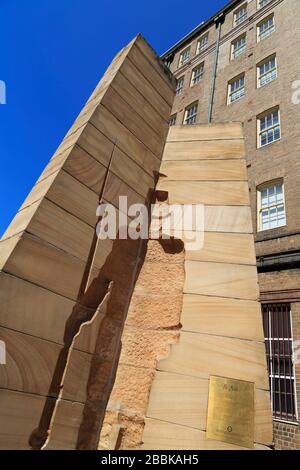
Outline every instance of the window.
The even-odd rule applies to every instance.
[[[192,70],[191,81],[191,86],[193,86],[200,82],[201,78],[202,79],[204,71],[204,63],[202,63],[196,67]]]
[[[232,42],[231,49],[231,60],[236,59],[246,51],[246,34],[243,34],[243,35],[239,37],[235,40]]]
[[[281,134],[280,113],[279,108],[272,111],[268,111],[261,115],[258,119],[258,147],[262,147],[276,141],[281,139]]]
[[[199,38],[199,39],[197,43],[196,54],[198,54],[204,50],[205,50],[208,45],[208,33]]]
[[[271,0],[258,0],[258,7],[259,9],[264,7],[265,6],[269,3],[270,3]]]
[[[176,125],[177,114],[173,114],[170,118],[169,121],[169,125],[170,127]]]
[[[181,77],[177,80],[176,85],[176,96],[178,96],[182,94],[184,82],[184,77]]]
[[[262,311],[266,351],[268,367],[272,408],[274,418],[280,420],[297,422],[296,402],[295,397],[295,381],[293,357],[293,344],[292,333],[291,310],[290,304],[285,303],[283,304],[262,304]]]
[[[284,186],[282,181],[278,181],[274,183],[268,183],[268,185],[261,186],[258,190],[258,231],[262,231],[284,226],[286,225],[285,205],[284,194]]]
[[[276,56],[274,55],[266,59],[257,66],[257,70],[258,78],[257,82],[258,84],[258,88],[262,87],[268,84],[277,78],[277,63]]]
[[[274,15],[271,15],[271,16],[266,19],[265,19],[257,25],[257,41],[259,42],[269,37],[275,30],[275,26]]]
[[[238,76],[229,82],[228,87],[228,104],[235,102],[241,99],[245,94],[245,74]]]
[[[236,26],[240,24],[247,19],[247,6],[245,3],[244,5],[234,12],[234,26]]]
[[[179,67],[186,63],[189,60],[190,56],[190,47],[186,48],[180,55],[179,60]]]
[[[198,110],[198,104],[197,102],[190,105],[185,109],[183,125],[191,125],[196,123]]]

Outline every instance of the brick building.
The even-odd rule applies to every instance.
[[[163,58],[177,79],[177,87],[170,125],[235,121],[242,121],[244,125],[251,206],[255,234],[256,250],[269,372],[274,424],[275,448],[280,449],[300,449],[299,413],[300,407],[300,366],[297,362],[297,343],[300,339],[300,195],[300,136],[296,124],[300,120],[299,83],[300,58],[298,53],[300,41],[300,0],[232,0],[211,18],[202,23],[165,53]]]

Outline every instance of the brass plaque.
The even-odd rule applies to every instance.
[[[207,424],[207,438],[216,440],[244,447],[250,448],[254,448],[254,383],[228,378],[214,376],[210,376]]]

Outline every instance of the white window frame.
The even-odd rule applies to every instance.
[[[199,37],[198,42],[197,40],[196,53],[197,55],[201,53],[203,51],[208,47],[208,42],[209,34],[208,32]],[[203,40],[205,41],[203,42],[205,43],[201,44]]]
[[[235,60],[236,59],[245,53],[247,48],[247,37],[246,33],[244,33],[231,42],[231,60]],[[241,46],[236,49],[235,48],[235,44],[236,44],[241,40],[244,38],[245,39],[245,43]]]
[[[204,62],[202,62],[193,69],[191,75],[191,80],[190,87],[192,87],[196,85],[202,80],[204,72]],[[200,71],[200,72],[198,76],[196,76],[196,73],[199,69]]]
[[[177,113],[176,113],[172,115],[171,114],[169,121],[169,127],[171,127],[175,125],[176,125],[177,115]]]
[[[257,24],[257,43],[258,43],[270,37],[276,30],[275,17],[274,13],[272,13],[272,14],[266,17],[261,21]],[[273,25],[264,30],[262,34],[260,31],[260,28],[262,25],[267,23],[270,19],[273,19]]]
[[[235,77],[228,82],[228,89],[227,104],[229,105],[237,102],[245,96],[245,85],[246,87],[245,78],[245,73],[243,73]],[[243,85],[233,90],[232,89],[232,85],[236,83],[242,79],[243,78],[244,80]],[[237,98],[233,100],[233,98],[236,94]]]
[[[188,46],[180,53],[178,66],[180,67],[189,61],[190,57],[190,46]],[[184,58],[184,55],[186,52],[187,54],[186,58]]]
[[[180,96],[182,94],[184,85],[184,76],[182,76],[178,78],[176,82],[176,87],[175,94],[176,96]]]
[[[196,124],[197,120],[198,110],[198,101],[191,103],[190,105],[185,108],[183,123],[183,125],[192,125]],[[196,112],[195,110],[190,116],[189,114],[190,110],[194,109],[192,108],[196,108]],[[191,120],[192,122],[187,122]]]
[[[241,24],[247,19],[248,15],[248,13],[247,2],[242,5],[236,10],[234,11],[233,18],[233,26],[235,27]],[[242,16],[238,16],[241,11],[245,10],[245,12]]]
[[[263,8],[271,2],[271,0],[257,0],[257,9],[261,9]]]
[[[259,148],[263,148],[271,144],[281,140],[282,136],[281,125],[281,120],[280,111],[279,107],[275,107],[261,114],[257,117],[257,147]],[[264,144],[262,144],[262,135],[268,133],[268,131],[273,131],[273,133],[278,126],[279,128],[279,134],[280,134],[279,138],[274,139],[270,142],[268,142]],[[269,116],[277,111],[278,113],[278,123],[274,125],[273,118],[272,116],[272,125],[264,129],[263,130],[261,125],[262,123],[262,119],[264,119]]]
[[[276,54],[272,54],[272,55],[266,58],[258,64],[257,65],[257,88],[262,88],[270,83],[272,83],[276,79],[278,75],[277,58]],[[275,67],[261,74],[261,67],[273,60],[274,58],[275,63]],[[265,79],[265,83],[262,83],[263,79]]]
[[[257,231],[260,232],[281,228],[287,225],[286,218],[286,211],[285,194],[284,183],[282,179],[278,179],[261,185],[257,189]],[[262,204],[262,191],[268,190],[276,188],[278,185],[282,185],[282,202],[277,202],[276,197],[274,203],[270,203],[263,207]],[[263,211],[269,211],[276,210],[277,225],[270,228],[270,213],[269,216],[269,227],[263,227]],[[278,208],[280,208],[283,207],[284,211],[284,223],[278,223]]]

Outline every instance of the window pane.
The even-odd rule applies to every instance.
[[[265,129],[267,126],[267,122],[265,116],[263,119],[262,117],[260,121],[261,123],[261,130],[265,130]]]
[[[197,47],[197,53],[201,52],[203,50],[207,47],[208,41],[208,34],[206,34],[206,35],[202,37],[198,40]]]
[[[192,72],[192,77],[191,84],[192,86],[196,84],[202,79],[204,71],[204,66],[202,63],[201,65],[195,68]]]
[[[274,56],[273,58],[269,59],[267,59],[265,63],[264,63],[258,67],[259,82],[259,86],[261,87],[266,85],[271,82],[277,78],[277,74],[276,61]]]
[[[278,127],[276,127],[274,131],[274,138],[275,140],[279,140],[281,135],[280,132],[280,128]]]
[[[190,54],[190,48],[185,49],[180,55],[179,64],[180,67],[182,65],[189,60]]]
[[[261,8],[268,4],[271,0],[259,0],[259,7]]]
[[[261,136],[261,146],[266,145],[267,143],[267,134],[265,133],[264,132]]]

